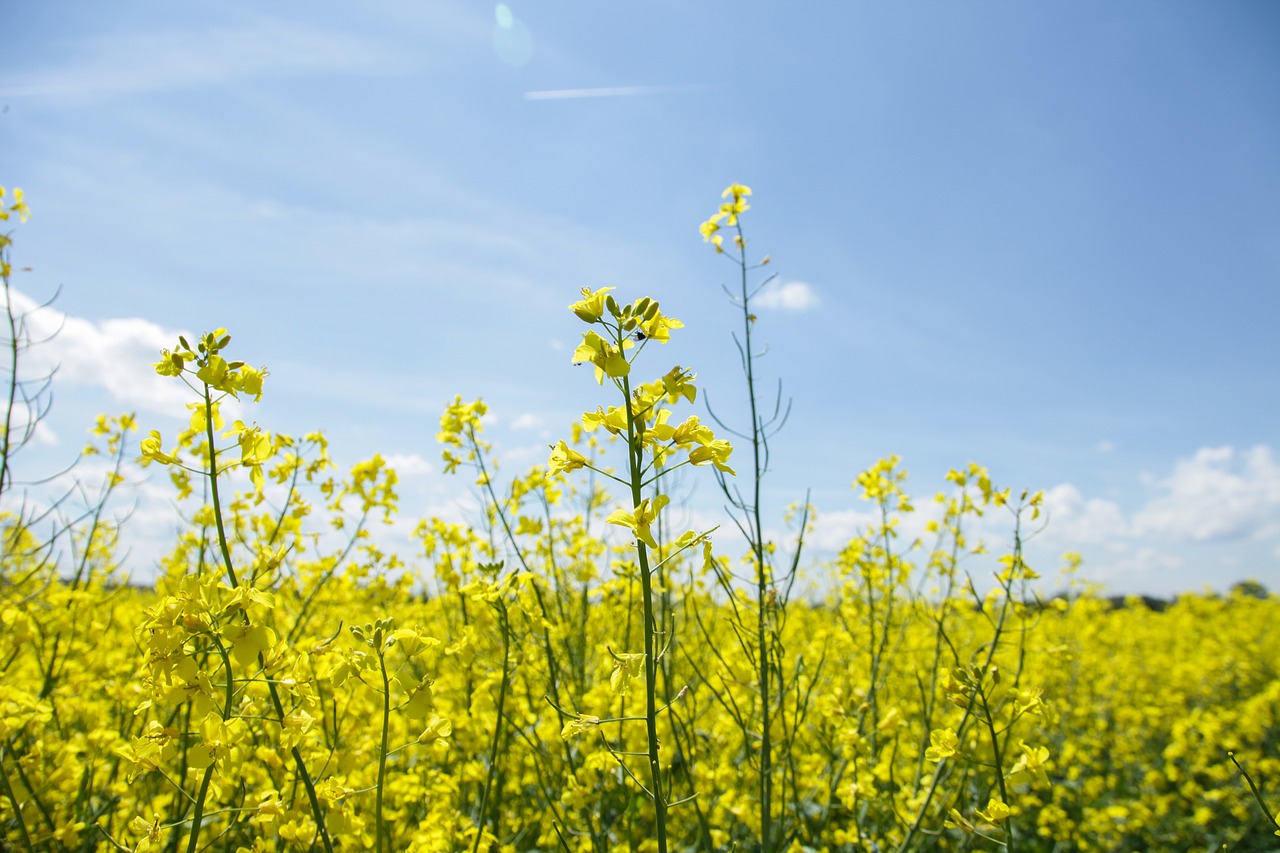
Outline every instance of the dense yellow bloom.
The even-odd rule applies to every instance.
[[[592,715],[579,715],[565,724],[562,730],[562,737],[568,738],[594,731],[600,724],[600,718]]]
[[[583,428],[589,432],[602,427],[614,435],[620,435],[625,433],[627,429],[627,413],[625,408],[619,407],[610,407],[606,410],[601,408],[594,412],[585,412],[581,419]]]
[[[583,340],[576,349],[571,359],[575,364],[590,363],[595,367],[595,376],[598,383],[602,383],[605,376],[617,378],[628,375],[630,366],[621,349],[605,340],[593,331],[589,331],[584,335]]]
[[[701,224],[699,230],[705,242],[711,242],[718,253],[723,252],[723,237],[718,233],[721,228],[721,222],[730,227],[738,226],[740,215],[751,207],[744,199],[752,194],[750,188],[745,185],[734,183],[724,190],[721,197],[728,199],[711,218]],[[744,247],[744,242],[740,234],[734,236],[734,243],[741,251]]]
[[[177,464],[177,460],[174,455],[166,453],[162,450],[162,439],[160,433],[156,430],[150,430],[147,437],[140,444],[141,459],[143,463],[158,462],[165,465]]]
[[[450,737],[453,732],[453,726],[451,720],[433,714],[428,717],[426,726],[417,739],[418,743],[424,744]]]
[[[0,849],[407,850],[656,849],[655,790],[669,796],[665,825],[672,849],[761,849],[766,815],[760,795],[764,734],[773,740],[773,833],[798,851],[994,849],[1005,842],[1024,851],[1218,848],[1268,849],[1273,829],[1224,750],[1264,781],[1278,778],[1280,598],[1246,586],[1226,596],[1188,595],[1157,609],[1135,596],[1114,606],[1079,580],[1080,555],[1066,554],[1055,598],[1019,593],[1034,578],[1020,547],[1042,496],[998,487],[976,463],[949,472],[928,542],[898,537],[917,526],[898,458],[880,460],[854,482],[875,520],[815,569],[826,585],[790,602],[780,577],[753,596],[742,589],[739,560],[712,550],[711,532],[674,534],[664,479],[677,465],[712,465],[727,473],[731,447],[696,417],[673,412],[696,399],[693,373],[678,367],[643,385],[612,362],[679,327],[651,298],[620,306],[605,287],[570,306],[597,337],[585,354],[621,395],[583,418],[545,464],[502,483],[480,438],[486,405],[456,398],[439,422],[447,469],[469,464],[483,477],[485,502],[463,522],[428,516],[415,526],[415,555],[395,554],[396,536],[374,538],[369,520],[396,512],[396,472],[377,454],[339,473],[318,432],[299,440],[238,421],[224,431],[218,402],[228,395],[258,398],[265,372],[228,359],[223,328],[164,352],[156,372],[189,382],[197,397],[170,451],[154,429],[139,443],[140,464],[166,464],[182,506],[181,524],[150,588],[129,584],[106,500],[49,540],[9,492],[0,492],[0,772]],[[134,475],[125,449],[133,417],[98,418],[90,440],[98,459],[121,460],[102,480],[105,495]],[[972,531],[993,506],[1014,516],[1011,552],[989,557]],[[712,239],[747,208],[748,187],[733,185],[702,233]],[[768,670],[770,725],[762,725],[762,662]],[[600,482],[629,487],[620,510]],[[601,523],[624,527],[635,540],[617,544]],[[582,467],[599,473],[582,484],[563,476]],[[784,546],[759,542],[767,559],[783,559]],[[626,467],[605,464],[611,447]]]
[[[638,323],[640,332],[647,338],[664,344],[670,340],[670,330],[683,328],[684,324],[677,319],[656,311],[652,317],[646,318]]]
[[[434,698],[431,686],[435,681],[429,677],[424,677],[420,683],[411,689],[409,698],[404,704],[400,706],[400,710],[410,719],[426,719],[434,707]]]
[[[937,761],[956,756],[959,752],[959,740],[954,730],[950,728],[933,730],[930,734],[930,746],[926,751],[925,756],[928,761]]]
[[[1012,813],[1010,807],[998,798],[992,797],[989,801],[987,808],[984,810],[977,810],[975,813],[984,820],[995,825],[1001,825],[1009,818]]]
[[[697,390],[693,383],[695,375],[677,366],[662,377],[661,382],[669,404],[675,404],[682,398],[691,403],[696,402]]]
[[[1010,783],[1033,778],[1041,787],[1049,784],[1046,765],[1050,756],[1049,750],[1044,746],[1032,747],[1022,741],[1019,745],[1022,754],[1008,773],[1007,779]]]
[[[720,471],[733,475],[734,471],[727,463],[733,449],[727,440],[713,439],[693,448],[689,452],[690,462],[695,465],[710,463]]]
[[[614,693],[619,696],[625,696],[630,694],[634,682],[643,678],[645,655],[641,653],[611,653],[613,660],[612,672],[610,678],[610,685]]]
[[[631,529],[636,538],[652,548],[658,548],[657,543],[653,536],[652,527],[659,513],[671,501],[667,495],[659,495],[652,499],[646,498],[632,511],[618,509],[606,518],[606,522]]]
[[[440,420],[440,429],[436,437],[438,442],[445,446],[442,452],[442,457],[445,463],[445,473],[454,473],[461,464],[476,461],[477,452],[484,450],[487,446],[476,437],[483,427],[482,418],[487,414],[488,408],[481,399],[464,404],[460,395],[446,409]],[[460,450],[464,452],[463,456],[457,455]]]
[[[548,464],[548,470],[552,475],[575,470],[589,465],[587,458],[579,452],[567,446],[562,439],[553,448]]]
[[[582,289],[583,299],[569,306],[570,310],[584,322],[593,323],[600,321],[604,314],[607,295],[616,288],[606,287],[593,292],[587,288]]]
[[[12,192],[13,201],[5,205],[6,188],[0,185],[0,221],[5,221],[9,219],[11,214],[17,214],[21,222],[26,222],[30,215],[30,211],[25,201],[24,191],[20,188],[14,188]]]
[[[218,761],[228,759],[237,745],[241,743],[247,731],[245,721],[239,718],[223,720],[211,715],[204,723],[201,742],[191,748],[188,754],[188,764],[195,769],[203,769]]]

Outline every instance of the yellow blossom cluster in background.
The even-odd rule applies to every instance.
[[[387,553],[373,531],[399,511],[395,471],[378,455],[340,473],[321,433],[292,437],[220,416],[221,401],[260,399],[268,372],[231,356],[232,337],[221,328],[161,353],[156,372],[191,387],[190,425],[169,442],[155,429],[137,442],[134,416],[100,417],[87,450],[113,465],[104,484],[86,484],[89,507],[52,530],[0,481],[0,848],[36,851],[321,850],[460,851],[767,850],[771,851],[1267,849],[1277,829],[1264,804],[1280,802],[1280,599],[1243,588],[1229,596],[1187,595],[1161,610],[1135,599],[1116,607],[1079,579],[1077,554],[1058,567],[1029,567],[1020,546],[1040,517],[1041,495],[998,487],[978,464],[948,471],[922,540],[904,539],[905,520],[918,511],[900,460],[890,456],[850,480],[877,520],[814,571],[827,579],[820,596],[792,601],[782,582],[741,583],[779,549],[775,542],[748,547],[724,531],[677,530],[661,478],[678,468],[724,481],[750,469],[750,445],[734,447],[689,411],[698,397],[692,370],[659,364],[648,383],[634,377],[681,324],[647,297],[624,305],[607,289],[584,289],[569,311],[588,328],[574,354],[616,398],[587,412],[540,466],[506,478],[483,438],[484,402],[456,400],[445,409],[437,436],[448,471],[473,470],[486,505],[472,526],[422,518],[413,554]],[[169,475],[182,524],[153,586],[129,586],[108,502],[140,478],[142,465]],[[701,233],[721,254],[746,253],[740,218],[751,190],[735,183]],[[984,514],[1006,520],[1008,541],[979,543],[970,530]],[[19,190],[1,218],[28,213]],[[731,226],[738,236],[727,250],[718,232]],[[19,447],[5,437],[5,471]]]

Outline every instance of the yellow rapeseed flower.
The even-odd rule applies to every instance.
[[[936,762],[951,757],[956,756],[959,752],[959,740],[954,730],[950,727],[933,730],[930,734],[930,747],[927,748],[925,756],[927,760]]]

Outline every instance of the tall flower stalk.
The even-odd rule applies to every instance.
[[[203,469],[189,468],[180,461],[176,451],[164,452],[159,431],[152,430],[140,445],[143,463],[157,463],[205,476],[210,490],[211,512],[216,528],[216,545],[232,596],[240,602],[226,613],[239,613],[242,626],[211,625],[210,637],[222,660],[226,690],[217,735],[223,735],[227,726],[240,721],[232,716],[232,662],[218,636],[219,630],[236,639],[238,662],[256,662],[264,676],[269,669],[266,655],[274,635],[269,627],[251,622],[250,603],[269,609],[275,606],[271,596],[243,583],[236,572],[224,519],[224,509],[219,487],[220,477],[234,466],[246,468],[260,501],[265,483],[264,464],[276,453],[270,434],[238,420],[222,436],[235,439],[241,456],[237,462],[220,462],[220,455],[233,449],[221,450],[216,447],[216,431],[224,426],[219,405],[223,397],[245,395],[260,400],[265,372],[238,361],[228,362],[222,355],[231,337],[221,328],[200,337],[194,350],[182,336],[174,350],[166,350],[156,368],[158,375],[180,378],[198,392],[201,402],[194,405],[187,439],[203,438]],[[223,759],[232,739],[212,739],[206,730],[205,741],[198,747],[205,771],[193,804],[192,827],[187,850],[191,853],[198,849],[205,800],[217,761]],[[320,843],[330,853],[333,849],[316,789],[301,752],[295,744],[289,749],[316,823]],[[263,677],[276,719],[283,727],[286,714],[275,679]]]
[[[602,429],[625,440],[626,452],[624,477],[597,467],[587,457],[560,441],[552,450],[549,467],[552,474],[586,468],[620,483],[625,489],[631,504],[612,513],[605,521],[627,530],[633,539],[641,589],[643,648],[641,654],[609,651],[613,659],[611,685],[618,697],[630,695],[635,681],[643,681],[646,779],[641,779],[627,764],[625,751],[605,743],[628,776],[641,787],[654,808],[654,839],[660,853],[668,850],[667,813],[674,804],[660,749],[659,718],[668,706],[659,707],[657,689],[662,657],[671,644],[674,626],[669,618],[663,625],[655,597],[654,573],[659,569],[659,515],[670,501],[657,485],[664,476],[685,465],[710,465],[722,473],[734,473],[727,463],[733,448],[693,415],[678,425],[669,424],[673,406],[682,400],[692,402],[697,398],[693,374],[677,366],[657,381],[633,386],[631,364],[650,341],[667,342],[671,331],[684,325],[661,312],[658,302],[646,297],[624,307],[611,295],[612,287],[594,291],[582,290],[583,299],[569,307],[577,317],[592,327],[574,353],[574,363],[591,363],[598,384],[608,379],[622,398],[622,404],[583,414],[583,427],[590,431]],[[688,531],[676,540],[666,558],[702,542],[709,560],[710,546],[705,534]],[[566,735],[577,734],[611,720],[579,715],[565,726]],[[617,721],[637,719],[618,716]],[[644,496],[654,486],[652,497]]]
[[[769,465],[769,441],[784,425],[791,407],[783,404],[780,384],[770,412],[757,384],[757,361],[763,353],[758,352],[752,336],[757,319],[751,300],[775,278],[771,275],[753,286],[751,274],[769,264],[769,255],[756,264],[749,261],[741,217],[750,207],[746,199],[753,193],[749,187],[735,182],[723,191],[720,210],[699,227],[704,239],[735,267],[736,289],[727,291],[741,314],[741,338],[735,337],[746,387],[750,426],[744,430],[731,429],[707,406],[716,423],[751,445],[751,467],[745,489],[721,476],[719,482],[735,521],[747,542],[754,575],[748,580],[754,591],[754,625],[744,625],[738,635],[754,634],[754,649],[744,649],[753,661],[759,705],[758,786],[760,829],[759,837],[761,853],[771,853],[775,849],[774,750],[775,707],[781,708],[778,697],[782,676],[781,622],[794,579],[808,521],[807,500],[800,524],[800,532],[790,566],[781,579],[781,591],[773,562],[773,545],[765,540],[761,503],[762,484]],[[733,577],[718,571],[717,576],[728,595],[735,595]],[[723,230],[732,232],[732,248],[725,249]]]

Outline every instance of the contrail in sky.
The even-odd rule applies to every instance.
[[[702,90],[704,87],[695,85],[684,85],[680,86],[637,86],[563,89],[530,91],[523,96],[528,100],[547,100],[602,97],[622,97],[659,94],[684,93]]]

